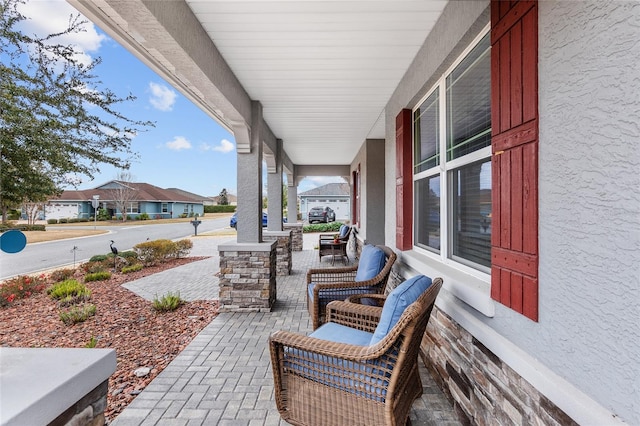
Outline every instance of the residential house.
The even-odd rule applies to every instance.
[[[350,187],[348,183],[330,183],[299,193],[300,207],[300,212],[303,219],[307,218],[308,211],[314,207],[330,207],[336,212],[336,220],[342,221],[346,221],[350,220],[351,205],[350,204]]]
[[[220,205],[220,197],[219,195],[217,196],[213,196],[207,197],[207,200],[205,201],[205,205]],[[227,193],[227,201],[228,205],[237,205],[237,196],[233,194]]]
[[[151,218],[159,219],[164,218],[190,217],[197,215],[203,215],[205,197],[175,188],[163,189],[147,183],[136,183],[113,180],[93,189],[83,190],[66,190],[59,197],[49,200],[45,207],[44,219],[79,218],[93,218],[96,211],[92,204],[92,200],[97,200],[100,209],[106,209],[111,218],[121,218],[124,213],[133,219],[142,214],[146,214]]]
[[[351,220],[359,227],[358,240],[387,245],[399,254],[392,276],[394,283],[419,273],[445,278],[423,345],[423,360],[471,424],[640,424],[638,377],[640,373],[638,320],[640,309],[640,157],[638,153],[640,113],[640,4],[636,1],[536,1],[458,0],[323,2],[242,2],[69,0],[234,135],[238,154],[238,217],[247,225],[238,230],[237,244],[219,245],[221,261],[251,246],[253,256],[273,256],[275,243],[264,241],[260,216],[262,197],[262,163],[266,160],[269,201],[283,199],[282,176],[287,175],[288,206],[295,206],[297,185],[304,176],[347,176],[352,196]],[[233,278],[221,275],[221,306],[233,309]],[[281,203],[269,202],[269,229],[282,230]],[[275,290],[275,271],[262,281]],[[269,309],[276,297],[269,293],[268,304],[257,309]],[[244,288],[260,283],[241,278]]]

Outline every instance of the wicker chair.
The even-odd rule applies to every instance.
[[[341,243],[337,248],[339,256],[348,258],[346,247],[348,243],[351,231],[351,226],[347,225],[342,225],[339,232],[329,234],[323,233],[319,235],[318,248],[319,258],[321,261],[323,256],[336,256],[336,247],[332,245],[336,239],[335,236],[338,236],[337,240]]]
[[[384,294],[387,282],[393,265],[397,257],[394,251],[388,246],[376,246],[384,252],[385,260],[385,265],[374,277],[363,281],[356,281],[359,264],[344,267],[332,268],[322,268],[310,269],[307,273],[307,303],[308,311],[312,319],[314,329],[318,328],[325,320],[326,305],[333,300],[344,300],[350,296],[369,293],[376,294]]]
[[[422,386],[418,369],[418,356],[421,342],[437,295],[442,285],[442,279],[436,278],[420,296],[404,310],[390,330],[381,337],[366,344],[368,337],[377,335],[380,327],[388,318],[387,303],[383,308],[342,301],[331,302],[328,307],[328,322],[309,336],[278,330],[270,336],[269,343],[274,380],[276,405],[283,420],[294,425],[406,425],[413,401],[422,394]],[[357,344],[348,343],[352,338]]]

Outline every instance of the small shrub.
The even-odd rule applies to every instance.
[[[92,304],[89,304],[81,306],[75,306],[71,307],[68,311],[59,311],[59,318],[67,325],[73,325],[73,324],[86,321],[89,317],[94,316],[96,312],[96,306]]]
[[[137,244],[134,248],[138,256],[138,259],[145,265],[152,265],[163,262],[172,257],[176,257],[177,253],[177,244],[167,239],[159,239],[161,240],[148,241],[143,243]]]
[[[66,218],[60,218],[58,222],[59,223],[61,224],[68,223],[68,219]]]
[[[47,294],[52,298],[57,300],[61,300],[65,299],[65,303],[69,304],[71,300],[86,300],[90,298],[91,290],[82,283],[74,279],[70,279],[54,284],[47,290]]]
[[[80,267],[81,270],[86,273],[94,273],[99,272],[106,271],[113,266],[113,261],[109,259],[107,259],[100,261],[91,261],[83,263]]]
[[[137,219],[142,220],[149,220],[150,218],[150,216],[146,212],[138,215]]]
[[[109,257],[106,255],[95,255],[90,258],[89,262],[100,262],[105,260]]]
[[[143,265],[141,264],[134,264],[130,266],[126,266],[122,268],[121,272],[125,274],[135,272],[140,270],[143,269]]]
[[[181,257],[186,257],[190,252],[190,251],[193,247],[193,242],[189,239],[182,239],[184,240],[180,240],[175,243],[177,248],[176,257],[180,258]]]
[[[72,268],[67,268],[63,269],[59,269],[54,271],[50,274],[50,279],[54,282],[60,282],[66,280],[70,278],[75,274],[76,270]]]
[[[19,276],[5,281],[0,287],[0,306],[6,306],[13,302],[16,299],[21,299],[29,297],[33,294],[42,292],[46,285],[46,278],[44,274],[37,276]]]
[[[98,272],[90,273],[86,275],[85,274],[84,281],[86,282],[99,281],[107,280],[111,278],[111,273],[108,271],[100,271]]]
[[[137,256],[138,256],[136,252],[132,250],[127,250],[129,251],[120,252],[119,255],[120,257],[127,258],[136,258],[137,260]]]
[[[179,292],[175,294],[170,292],[158,299],[156,295],[152,303],[153,309],[158,312],[165,312],[174,311],[179,307],[185,302],[179,297]]]
[[[303,227],[303,232],[307,233],[322,232],[331,233],[335,233],[339,231],[340,227],[343,223],[339,222],[331,222],[329,223],[315,224],[307,225]]]
[[[47,222],[49,224],[57,224],[58,222],[58,220],[56,219],[48,219]]]
[[[95,348],[97,345],[97,339],[93,336],[92,335],[89,341],[85,346],[85,348]]]

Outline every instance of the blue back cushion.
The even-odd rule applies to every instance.
[[[346,236],[347,233],[349,229],[349,227],[350,226],[342,224],[339,231],[339,236],[342,237]]]
[[[416,301],[422,293],[428,289],[432,282],[431,279],[423,275],[418,275],[405,281],[397,287],[388,295],[383,307],[380,320],[369,345],[373,345],[381,341],[396,324],[407,307]]]
[[[355,281],[366,281],[373,278],[384,268],[386,261],[384,251],[378,247],[371,245],[365,245],[361,254],[355,278]]]

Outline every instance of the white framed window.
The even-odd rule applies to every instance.
[[[137,202],[131,202],[127,204],[127,209],[126,209],[128,214],[131,213],[138,213],[139,211],[139,203]]]
[[[490,274],[491,258],[491,82],[490,36],[487,28],[469,47],[418,104],[413,111],[414,248],[447,263],[454,263],[461,268],[486,274]]]
[[[162,203],[161,206],[161,212],[163,213],[167,213],[169,212],[168,207],[168,203]]]

